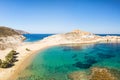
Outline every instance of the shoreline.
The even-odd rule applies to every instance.
[[[30,65],[31,62],[38,53],[39,55],[39,51],[40,53],[41,51],[46,49],[50,47],[53,47],[51,46],[47,46],[49,47],[45,47],[41,49],[36,51],[30,52],[31,54],[25,57],[24,57],[23,61],[20,62],[18,66],[17,64],[18,67],[16,68],[16,72],[13,73],[9,78],[9,80],[16,80],[18,77],[19,73],[23,71],[26,67]],[[54,45],[52,46],[56,46],[58,45]],[[28,60],[28,58],[29,58],[29,59]],[[24,63],[24,61],[25,61],[25,62]],[[22,64],[22,65],[21,66],[21,64]],[[19,65],[20,65],[20,66],[19,67]],[[24,66],[23,67],[23,65],[24,65]],[[17,70],[18,69],[20,70]],[[13,75],[13,76],[12,77],[12,75]]]
[[[31,62],[34,59],[35,56],[40,53],[39,52],[41,52],[42,50],[44,50],[50,47],[53,47],[53,46],[58,46],[58,45],[67,45],[68,44],[69,45],[69,44],[78,44],[81,45],[81,44],[88,44],[88,45],[91,45],[91,44],[94,45],[94,44],[101,44],[98,42],[98,43],[65,43],[65,44],[56,44],[56,45],[47,46],[40,49],[41,49],[33,52],[31,52],[31,55],[28,56],[27,57],[26,56],[24,60],[21,62],[21,65],[22,63],[25,64],[24,66],[21,67],[21,69],[20,69],[20,66],[18,67],[19,70],[17,70],[18,71],[13,74],[13,76],[11,75],[11,77],[9,78],[9,80],[16,80],[17,79],[20,72],[22,72]],[[30,60],[27,60],[27,58],[30,58]],[[23,61],[27,60],[26,62]],[[113,43],[113,42],[112,43]],[[115,43],[115,42],[114,42]],[[26,63],[27,63],[27,64]],[[17,73],[17,74],[16,74]],[[13,77],[14,76],[14,77]]]
[[[41,40],[36,42],[31,43],[27,43],[23,42],[22,45],[18,46],[15,50],[20,53],[17,55],[19,57],[17,58],[18,60],[19,61],[14,64],[16,65],[10,68],[4,69],[0,69],[0,80],[16,80],[18,77],[19,73],[27,67],[27,65],[29,65],[32,60],[37,53],[47,48],[54,46],[68,44],[89,44],[104,43],[110,43],[108,42],[99,42],[98,40],[90,41],[76,42],[68,42],[64,41],[60,42],[62,41],[58,41],[50,40],[51,41],[47,40],[49,41],[45,40]],[[30,51],[27,51],[26,48],[30,49]],[[114,41],[112,42],[116,43],[118,42]]]
[[[9,77],[9,80],[16,80],[18,77],[19,73],[25,69],[31,62],[33,59],[35,55],[34,53],[37,53],[37,50],[36,52],[32,52],[32,54],[28,56],[25,57],[23,61],[22,61],[17,65],[18,67],[16,69],[16,73],[15,71],[12,75],[11,73],[11,77]],[[28,60],[28,58],[29,58],[29,59]],[[22,64],[22,65],[21,66],[21,64]]]
[[[18,61],[14,63],[16,64],[10,68],[4,68],[2,69],[1,67],[0,72],[0,80],[16,80],[18,77],[19,73],[27,67],[30,63],[36,54],[45,49],[53,46],[60,45],[58,44],[51,44],[41,43],[41,41],[37,41],[39,42],[31,43],[25,43],[24,45],[20,46],[15,50],[20,53],[18,55],[17,54],[18,58],[17,57]],[[32,51],[26,51],[26,48],[28,48]]]

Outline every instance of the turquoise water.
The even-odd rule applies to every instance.
[[[89,73],[90,68],[95,67],[105,67],[120,70],[120,43],[110,43],[104,44],[100,43],[102,44],[88,44],[76,45],[70,44],[72,45],[67,45],[55,46],[44,50],[36,55],[31,63],[25,70],[20,73],[18,79],[16,80],[70,80],[67,76],[71,73],[77,71],[85,71]]]

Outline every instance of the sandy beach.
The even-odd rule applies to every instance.
[[[28,64],[29,66],[30,61],[31,61],[35,54],[46,48],[57,45],[60,45],[61,43],[57,43],[53,41],[52,42],[48,42],[40,41],[39,42],[31,43],[22,43],[20,47],[19,45],[19,47],[15,49],[18,53],[19,52],[18,56],[17,54],[18,58],[17,57],[18,61],[19,62],[15,62],[15,66],[14,66],[10,68],[4,69],[0,69],[0,80],[14,80],[18,77],[17,76],[21,70],[22,71]],[[4,53],[1,53],[1,54],[6,53],[3,55],[1,55],[1,58],[4,59],[5,58],[5,54],[6,56],[8,52],[9,54],[9,50],[10,51],[13,49],[8,49],[4,51],[0,51]],[[30,49],[30,51],[27,51],[26,48]],[[64,44],[70,44],[68,43],[62,43]]]
[[[21,43],[21,45],[17,48],[15,50],[20,53],[17,55],[19,57],[17,58],[18,60],[19,61],[15,62],[15,66],[11,67],[12,68],[2,69],[1,67],[0,72],[0,80],[15,80],[17,77],[18,73],[26,67],[32,59],[35,54],[36,53],[42,50],[51,46],[53,46],[58,45],[56,43],[52,44],[54,43],[51,43],[47,44],[49,43],[44,43],[40,41],[39,42],[31,43]],[[3,55],[1,55],[0,58],[4,59],[7,54],[8,52],[9,54],[9,51],[13,50],[11,49],[6,49],[8,50],[1,51],[0,50],[1,54],[5,54]],[[26,48],[30,49],[30,51],[27,51]]]
[[[0,17],[0,80],[120,80],[120,0],[0,0],[0,12],[1,10]],[[117,79],[111,78],[111,75],[116,78]],[[108,77],[110,78],[103,78]]]
[[[1,67],[0,72],[0,80],[14,80],[18,77],[17,76],[21,70],[22,71],[28,64],[29,66],[30,61],[31,61],[35,54],[46,48],[57,45],[64,44],[79,43],[79,44],[84,43],[90,43],[90,44],[101,42],[106,42],[106,40],[111,40],[113,41],[111,42],[116,42],[116,36],[115,38],[113,37],[112,36],[112,40],[111,37],[103,38],[99,37],[95,38],[97,37],[93,35],[95,37],[89,38],[74,38],[72,35],[72,38],[69,39],[69,37],[71,37],[71,35],[67,35],[67,37],[63,37],[66,35],[61,34],[63,35],[58,35],[60,34],[56,35],[55,35],[45,38],[42,40],[35,42],[22,42],[18,47],[14,48],[14,50],[18,52],[20,54],[16,55],[19,57],[17,57],[18,61],[16,63],[15,61],[15,66],[11,67],[12,68],[2,69]],[[4,60],[5,56],[13,49],[7,49],[5,50],[1,50],[0,53],[1,54],[3,55],[0,55],[0,59]],[[29,49],[31,51],[29,51],[25,49]],[[83,39],[85,40],[80,40]],[[89,40],[90,39],[92,40]]]

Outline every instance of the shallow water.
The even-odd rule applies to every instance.
[[[120,43],[109,43],[105,44],[88,44],[76,45],[70,44],[72,45],[66,45],[56,46],[46,49],[41,52],[37,54],[31,63],[25,70],[20,73],[18,79],[16,80],[70,80],[67,76],[71,73],[77,71],[84,71],[89,72],[89,69],[92,67],[105,67],[120,70]]]

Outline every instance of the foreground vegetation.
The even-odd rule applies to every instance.
[[[8,68],[13,66],[15,64],[13,63],[17,61],[16,57],[17,59],[17,56],[15,55],[19,54],[15,51],[13,50],[9,52],[7,56],[5,56],[5,60],[2,61],[0,58],[0,68]]]

